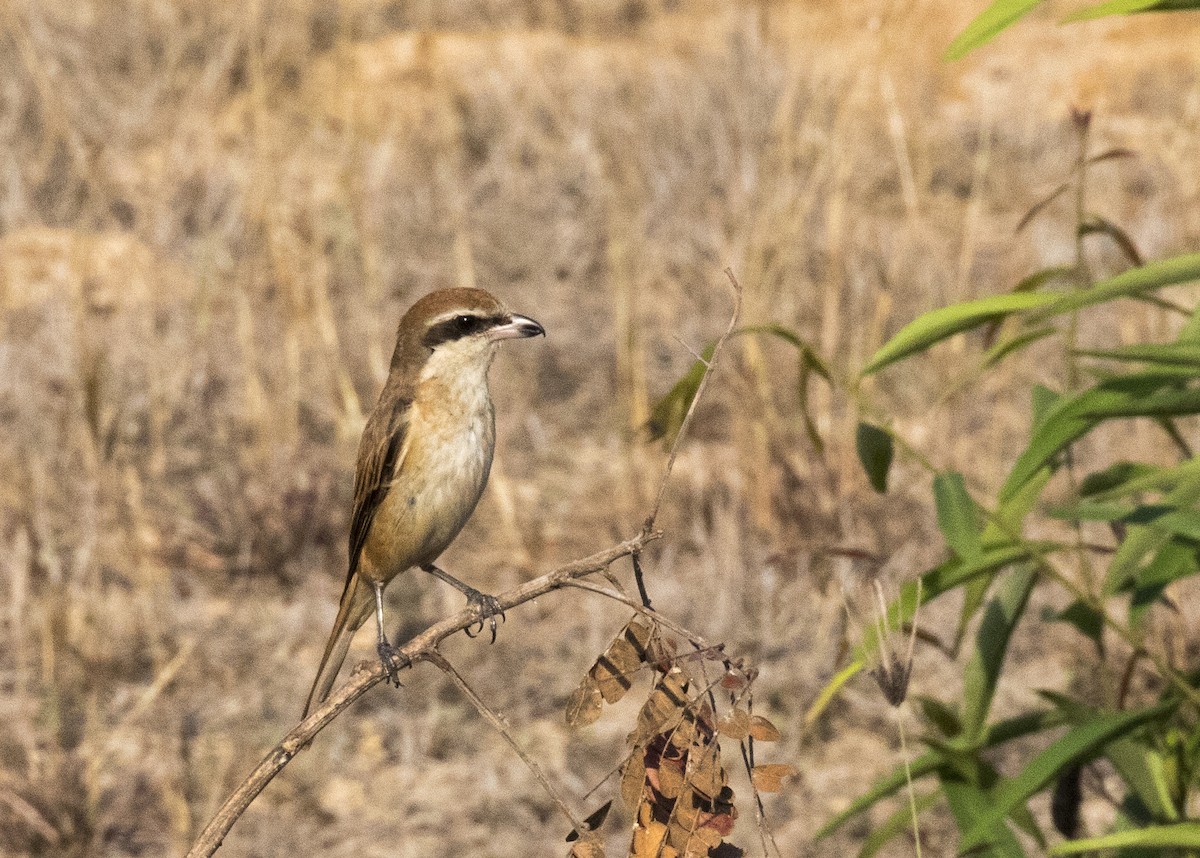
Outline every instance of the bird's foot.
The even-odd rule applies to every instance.
[[[386,682],[400,689],[401,685],[398,672],[397,661],[399,662],[399,668],[407,668],[412,666],[411,658],[404,654],[401,648],[388,643],[386,639],[377,643],[377,652],[386,674]]]
[[[479,628],[473,633],[470,626],[464,630],[468,637],[473,638],[483,633],[485,623],[490,627],[491,637],[491,642],[495,643],[497,631],[497,616],[501,621],[505,621],[505,614],[499,601],[496,597],[471,588],[464,591],[469,605],[480,611]]]

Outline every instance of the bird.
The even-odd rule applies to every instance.
[[[480,633],[486,619],[495,640],[497,615],[503,616],[498,601],[444,572],[434,564],[470,518],[484,490],[492,462],[495,443],[494,410],[488,386],[488,371],[501,341],[545,335],[543,326],[529,317],[511,312],[500,300],[482,288],[451,288],[430,292],[415,302],[400,320],[389,371],[378,400],[367,419],[358,448],[350,530],[348,572],[338,612],[302,717],[326,699],[345,659],[354,634],[374,611],[377,628],[377,652],[390,680],[400,686],[393,661],[399,649],[389,644],[384,627],[383,591],[401,573],[416,567],[458,588],[480,612]]]

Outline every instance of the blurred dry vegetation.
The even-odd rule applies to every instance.
[[[732,265],[746,290],[746,322],[786,324],[847,374],[904,321],[943,302],[1006,289],[1031,270],[1073,258],[1070,206],[1014,237],[1020,215],[1067,172],[1076,154],[1068,107],[1095,108],[1095,147],[1128,146],[1139,156],[1095,167],[1091,199],[1153,259],[1200,243],[1200,28],[1192,17],[1150,16],[1059,28],[1041,17],[957,64],[936,59],[981,3],[646,0],[243,0],[11,0],[0,12],[0,722],[0,853],[55,855],[156,855],[183,851],[218,802],[298,716],[342,587],[354,444],[384,374],[397,318],[415,297],[438,286],[481,285],[544,323],[549,339],[503,353],[493,372],[501,444],[485,501],[443,565],[464,579],[495,590],[636,531],[652,497],[663,455],[638,432],[652,403],[726,324],[723,267]],[[867,680],[851,688],[812,730],[802,715],[843,654],[844,592],[880,575],[888,587],[940,558],[926,478],[902,463],[886,500],[872,496],[853,459],[853,404],[816,390],[823,456],[806,440],[795,397],[795,353],[785,344],[741,337],[716,378],[680,460],[662,522],[669,536],[646,560],[651,595],[677,619],[760,666],[758,705],[785,733],[771,758],[800,766],[800,782],[767,803],[783,855],[845,854],[868,830],[860,826],[814,848],[812,832],[898,757],[889,708]],[[563,855],[565,826],[525,768],[445,680],[426,668],[408,674],[402,692],[375,692],[296,760],[236,826],[222,855]],[[570,732],[561,713],[572,688],[629,616],[621,607],[575,593],[515,612],[495,645],[459,639],[446,651],[577,801],[618,763],[632,708]],[[1040,349],[959,397],[938,398],[969,364],[975,344],[958,342],[885,374],[869,392],[910,440],[981,487],[994,487],[1026,422],[1023,386],[1059,371]],[[388,591],[406,634],[461,602],[447,587],[413,577]],[[1168,316],[1147,308],[1090,316],[1084,336],[1112,343],[1167,333]],[[1012,674],[1062,684],[1063,640],[1017,640]],[[938,689],[957,674],[939,653],[920,650],[913,688]],[[754,847],[753,815],[745,812],[733,840]],[[616,853],[628,842],[627,820],[607,826]],[[1101,273],[1122,263],[1099,245],[1092,259]],[[950,623],[955,607],[936,605],[925,624]],[[932,823],[927,849],[946,848]]]

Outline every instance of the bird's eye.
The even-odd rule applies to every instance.
[[[459,330],[464,332],[470,330],[473,324],[474,320],[471,316],[465,315],[460,315],[454,318],[455,327]]]

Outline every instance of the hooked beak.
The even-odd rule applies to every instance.
[[[488,338],[493,341],[516,338],[526,338],[538,335],[545,336],[545,331],[541,324],[531,318],[517,314],[512,314],[511,319],[508,323],[491,328],[487,333]]]

